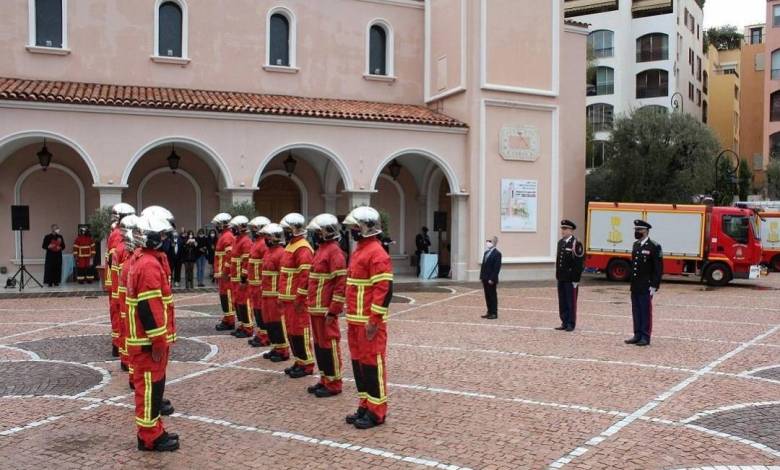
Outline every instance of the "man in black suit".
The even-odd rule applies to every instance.
[[[496,247],[498,240],[497,236],[491,239],[486,241],[486,247],[481,266],[480,275],[480,280],[482,281],[487,308],[487,313],[481,318],[490,319],[497,319],[498,302],[497,299],[497,285],[499,281],[499,274],[502,262],[502,256]]]
[[[632,255],[631,290],[634,337],[625,340],[625,344],[634,344],[638,346],[646,346],[650,344],[650,338],[652,330],[652,299],[660,287],[663,271],[663,258],[661,245],[649,239],[650,224],[643,220],[638,219],[634,221],[635,237],[636,241],[633,246]]]
[[[421,263],[420,264],[421,254],[425,253],[429,253],[431,242],[430,238],[428,234],[429,229],[427,227],[423,226],[420,233],[416,235],[415,242],[416,249],[415,253],[417,261],[417,278],[420,274],[420,269]]]
[[[576,224],[569,220],[565,219],[561,221],[562,238],[558,241],[556,264],[556,274],[561,325],[555,329],[571,332],[575,329],[576,321],[578,286],[584,266],[584,248],[581,242],[574,237],[573,233],[576,228]]]

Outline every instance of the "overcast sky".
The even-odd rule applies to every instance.
[[[765,19],[766,0],[706,0],[704,11],[704,27],[719,26],[727,24],[738,26],[741,32],[742,27],[749,24],[764,23]]]

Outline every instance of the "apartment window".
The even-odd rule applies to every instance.
[[[705,99],[702,104],[702,122],[707,125],[708,119],[708,103]]]
[[[636,42],[636,60],[638,63],[645,62],[663,60],[668,60],[668,35],[660,33],[653,33],[639,37]]]
[[[761,44],[763,41],[763,29],[759,27],[757,28],[751,28],[750,31],[750,44]]]
[[[763,53],[757,53],[754,58],[754,67],[755,71],[764,71],[765,69],[765,57]]]
[[[702,80],[702,58],[697,56],[697,64],[696,73],[697,79],[700,83]]]
[[[770,95],[770,120],[774,122],[780,121],[780,91],[776,91]]]
[[[270,24],[271,28],[270,36],[271,35],[269,47],[271,52],[270,55],[270,65],[286,66],[290,66],[289,53],[289,21],[283,14],[275,14],[271,16]]]
[[[668,71],[657,69],[652,69],[638,73],[636,79],[636,96],[638,99],[643,98],[648,98],[668,96]]]
[[[29,36],[29,45],[32,46],[63,49],[67,48],[67,35],[66,20],[67,0],[32,0],[29,4],[29,23],[30,27]]]
[[[161,4],[158,9],[158,23],[157,40],[158,42],[157,55],[164,57],[183,57],[183,49],[182,45],[183,33],[183,14],[182,9],[178,3],[172,1],[168,1]]]
[[[593,132],[608,131],[612,129],[614,118],[614,109],[612,105],[601,103],[591,105],[586,108],[587,117],[587,121]]]
[[[609,30],[598,30],[589,34],[588,39],[588,47],[592,50],[595,57],[598,58],[614,57],[614,33]]]
[[[770,135],[770,158],[775,159],[780,158],[780,132]]]
[[[708,94],[708,73],[705,69],[702,74],[703,78],[703,90],[704,94]]]
[[[389,52],[389,42],[392,41],[392,36],[389,32],[389,27],[384,24],[376,23],[369,26],[369,52],[368,75],[392,75],[391,58]]]
[[[780,49],[772,52],[771,59],[771,79],[776,80],[780,79]]]
[[[693,84],[689,82],[688,91],[689,100],[693,101],[694,99],[694,88]]]
[[[780,5],[774,5],[773,8],[773,26],[776,27],[780,26]]]
[[[696,32],[697,40],[700,39],[700,25],[696,25]]]
[[[700,89],[697,89],[696,92],[696,98],[697,106],[701,107],[702,105],[702,93]]]
[[[614,93],[614,72],[613,68],[600,66],[596,68],[596,73],[592,75],[591,82],[588,87],[588,96],[601,95],[609,95]]]
[[[587,156],[586,167],[588,169],[594,169],[602,166],[609,157],[609,143],[606,141],[593,140],[590,155]]]

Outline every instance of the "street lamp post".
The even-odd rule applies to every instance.
[[[683,95],[679,92],[675,92],[671,98],[671,106],[673,111],[677,111],[684,112]]]
[[[715,167],[714,188],[712,194],[715,201],[719,200],[719,193],[718,189],[720,165],[720,161],[724,156],[728,156],[728,158],[734,157],[736,163],[733,168],[729,165],[728,173],[729,181],[732,185],[736,184],[737,180],[738,171],[741,164],[741,161],[737,153],[729,149],[724,149],[717,155],[715,162]]]

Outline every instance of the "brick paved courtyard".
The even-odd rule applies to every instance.
[[[500,308],[498,321],[481,320],[484,308],[481,292],[464,285],[401,291],[391,307],[389,359],[390,409],[387,425],[363,432],[343,423],[343,416],[355,408],[354,384],[348,379],[342,396],[318,400],[304,391],[315,379],[290,380],[281,371],[287,364],[273,364],[259,357],[265,350],[249,348],[244,341],[213,331],[218,308],[215,293],[177,293],[177,325],[182,338],[174,347],[166,391],[178,413],[164,421],[169,429],[182,435],[182,450],[171,454],[140,453],[135,448],[133,412],[126,378],[110,355],[106,298],[0,299],[0,468],[245,468],[415,468],[586,469],[780,468],[780,274],[756,282],[711,291],[694,282],[666,282],[656,300],[653,344],[646,349],[622,344],[631,331],[627,286],[591,279],[581,287],[578,327],[574,333],[557,332],[556,294],[552,284],[504,287],[499,290]]]

